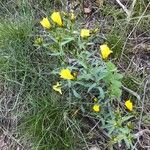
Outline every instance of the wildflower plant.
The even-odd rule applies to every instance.
[[[121,96],[122,92],[121,88],[122,84],[121,81],[123,77],[118,71],[116,66],[114,64],[110,59],[110,57],[113,53],[112,49],[107,44],[103,42],[99,42],[99,46],[95,46],[95,43],[91,40],[97,35],[97,30],[93,29],[82,28],[78,29],[78,22],[74,21],[77,19],[76,15],[72,12],[68,14],[64,12],[52,12],[49,16],[43,17],[40,22],[44,34],[36,35],[34,45],[36,47],[45,53],[49,59],[54,60],[54,64],[50,64],[49,70],[46,70],[53,79],[50,84],[51,91],[60,97],[67,106],[68,110],[66,114],[71,114],[74,109],[77,113],[79,110],[81,114],[88,114],[88,116],[94,117],[102,122],[102,127],[108,132],[110,139],[116,139],[114,143],[118,142],[127,141],[127,135],[132,135],[130,130],[122,124],[131,118],[131,116],[118,117],[116,121],[114,105],[111,104],[115,101],[119,104],[121,100]],[[129,108],[129,104],[125,103],[127,108],[131,110],[131,106]],[[132,142],[129,142],[128,148],[132,145]]]

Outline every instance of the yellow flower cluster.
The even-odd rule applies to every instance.
[[[99,112],[100,110],[100,104],[98,104],[98,98],[95,97],[93,100],[95,103],[92,108],[94,112]]]
[[[72,74],[70,70],[66,68],[67,69],[62,69],[59,74],[60,74],[60,78],[62,78],[68,80],[73,80],[77,77],[76,73],[74,73]],[[113,54],[113,51],[109,48],[107,44],[104,44],[100,45],[100,52],[103,59],[107,59],[112,52]],[[52,21],[56,24],[61,27],[64,25],[63,22],[60,12],[53,12],[50,17]],[[49,29],[51,28],[51,24],[47,16],[40,21],[40,23],[45,29]],[[84,28],[85,29],[81,29],[80,34],[80,36],[83,38],[87,38],[91,36],[89,35],[93,32],[88,29]],[[94,100],[96,103],[92,106],[94,112],[99,112],[100,110],[100,106],[97,102],[98,100],[96,97]],[[62,94],[61,85],[58,81],[52,88],[56,91]],[[133,107],[132,102],[129,100],[128,99],[125,103],[126,108],[131,111],[132,111]],[[75,16],[73,12],[70,12],[69,15],[65,14],[67,13],[62,13],[65,15],[70,17],[71,20],[75,20],[76,17]],[[39,43],[38,44],[43,42],[44,41],[39,38],[38,37],[35,41],[35,43]],[[95,32],[94,33],[98,31],[97,30],[97,28]]]
[[[54,12],[50,15],[52,16],[50,17],[52,21],[56,24],[61,27],[63,26],[63,23],[62,18],[60,12]],[[106,45],[108,44],[102,44],[104,45],[100,45],[100,49],[101,55],[103,59],[107,59],[110,54],[114,52]],[[49,29],[51,28],[51,24],[49,20],[48,21],[48,17],[44,18],[40,21],[40,23],[45,29]],[[86,38],[90,37],[90,30],[88,29],[81,29],[80,34],[80,35],[82,38]],[[75,16],[73,12],[73,11],[70,13],[69,14],[71,20],[75,20]]]
[[[61,27],[63,26],[63,21],[62,20],[61,13],[59,12],[53,12],[50,17],[52,21],[56,24]],[[48,18],[49,17],[46,17],[44,18],[40,21],[40,23],[45,29],[50,29],[51,28],[51,24]],[[74,13],[73,12],[73,11],[70,13],[69,14],[71,20],[75,20],[75,18],[76,18]]]
[[[107,59],[110,54],[114,52],[106,45],[108,44],[102,44],[104,45],[100,45],[100,51],[103,59]],[[90,35],[90,30],[88,29],[81,29],[80,36],[83,38],[88,38]]]
[[[63,26],[63,24],[60,12],[54,12],[51,14],[51,18],[53,22],[60,26]],[[44,18],[40,21],[40,23],[44,28],[49,29],[51,28],[51,24],[49,20],[48,21],[48,17]]]
[[[129,99],[130,100],[126,100],[125,103],[126,108],[130,111],[133,111],[133,104],[131,100]],[[93,111],[95,112],[99,112],[100,110],[100,105],[97,103],[93,105]],[[94,102],[97,102],[99,100],[96,98],[94,98]]]
[[[75,75],[72,75],[71,71],[67,68],[68,69],[62,69],[59,74],[60,74],[60,78],[62,78],[68,80],[72,80],[76,78],[77,77],[76,73]],[[62,93],[61,89],[61,85],[58,81],[55,86],[54,84],[53,86],[53,90],[54,90],[60,93],[61,95]]]

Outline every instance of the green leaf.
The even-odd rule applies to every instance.
[[[115,76],[116,79],[120,80],[124,77],[123,76],[122,74],[116,73]]]
[[[108,72],[109,71],[116,70],[116,66],[111,62],[110,61],[106,63],[107,67]]]
[[[61,42],[61,46],[67,45],[65,44],[72,42],[70,41],[74,41],[74,38],[65,38],[63,42]]]
[[[99,94],[102,99],[104,99],[105,95],[104,90],[100,87],[98,87],[99,93],[101,94]]]
[[[72,90],[75,97],[80,98],[82,97],[75,91],[77,90],[72,89],[74,90]]]
[[[123,85],[122,84],[121,82],[117,80],[114,80],[111,82],[113,87],[115,88],[119,88]]]
[[[121,79],[123,78],[122,74],[119,74],[115,65],[111,62],[107,62],[107,67],[106,67],[108,72],[107,72],[105,77],[103,79],[107,85],[108,87],[109,90],[110,88],[110,93],[113,98],[114,96],[118,98],[120,98],[120,97],[122,93],[121,86],[122,86]]]
[[[97,84],[95,83],[93,84],[89,87],[88,92],[89,92],[94,88],[95,88]]]
[[[115,96],[118,98],[121,96],[122,92],[123,91],[119,88],[115,86],[111,85],[111,95],[112,97]]]
[[[58,52],[53,53],[47,52],[48,55],[53,56],[61,56],[62,53]]]
[[[124,122],[128,120],[134,116],[125,116],[123,117],[122,118],[122,122]]]

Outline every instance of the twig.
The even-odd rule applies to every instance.
[[[148,129],[142,130],[141,132],[141,125],[142,117],[144,110],[144,105],[146,92],[147,84],[150,82],[147,80],[144,87],[144,91],[142,101],[142,106],[139,120],[139,132],[136,134],[134,135],[137,137],[138,141],[141,146],[141,147],[146,148],[150,148],[150,146],[143,146],[141,143],[139,137],[140,139],[140,135],[141,136],[146,132],[150,133],[150,130]]]
[[[144,133],[148,132],[146,133],[150,133],[150,130],[148,129],[144,129],[146,130],[143,130],[139,132],[137,133],[139,133],[137,138],[138,142],[142,148],[146,148],[149,149],[150,148],[150,144],[149,146],[143,145],[141,144],[140,139],[140,135],[141,137]]]
[[[130,15],[131,15],[133,10],[136,3],[136,0],[133,0],[133,1],[130,8]]]
[[[149,129],[145,129],[140,131],[137,133],[133,135],[137,138],[138,138],[143,135],[143,134],[147,132],[148,133],[150,133],[150,130]]]
[[[133,0],[133,1],[130,8],[129,13],[129,15],[127,17],[128,23],[131,19],[132,14],[135,4],[136,4],[136,0]]]
[[[136,3],[136,0],[133,0],[133,1],[131,5],[130,10],[127,9],[120,1],[121,0],[116,0],[116,2],[120,5],[127,15],[127,20],[130,20],[134,7]]]
[[[127,37],[125,43],[124,41],[124,45],[122,49],[120,61],[122,59],[125,48],[128,41],[128,40],[134,31],[141,20],[149,7],[150,3],[148,3],[148,4],[144,11],[141,15],[140,17],[139,15],[139,20],[138,18],[137,22],[134,27],[131,31]]]
[[[142,107],[140,115],[139,124],[139,132],[141,129],[141,123],[142,117],[144,110],[144,105],[146,92],[147,85],[149,81],[147,80],[144,87],[144,91],[142,101]]]
[[[95,127],[91,127],[93,128],[88,132],[88,134],[92,132],[100,122],[100,119],[94,126]]]
[[[128,9],[119,1],[121,0],[116,0],[116,2],[120,5],[127,15],[128,17],[130,14],[130,13]]]
[[[3,128],[1,128],[0,129],[2,129],[3,133],[4,133],[4,135],[8,136],[11,140],[15,141],[17,144],[23,148],[24,148],[23,145],[18,141],[20,140],[17,140],[14,136],[9,133],[7,129],[6,130],[4,126]]]

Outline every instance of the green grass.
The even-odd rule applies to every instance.
[[[0,24],[0,81],[7,92],[7,89],[14,95],[9,106],[11,115],[17,118],[16,126],[10,128],[14,128],[11,148],[14,149],[17,141],[26,149],[28,144],[30,145],[28,149],[39,150],[74,150],[78,147],[83,148],[87,147],[97,141],[103,149],[111,143],[113,143],[111,146],[117,149],[118,145],[109,137],[104,134],[99,129],[105,121],[91,113],[91,109],[88,113],[86,109],[84,109],[85,103],[83,100],[78,102],[69,95],[65,93],[64,95],[60,96],[52,90],[52,85],[56,83],[57,77],[53,74],[51,72],[55,66],[60,66],[61,61],[49,55],[49,50],[58,50],[57,46],[51,47],[51,49],[34,46],[35,37],[45,34],[39,25],[39,21],[44,14],[49,14],[54,9],[62,9],[64,5],[61,0],[57,0],[50,2],[48,0],[44,0],[35,2],[30,2],[26,0],[22,1],[11,1],[9,4],[7,0],[2,0],[1,12],[2,16]],[[132,57],[133,45],[135,46],[140,43],[132,43],[132,41],[126,39],[135,26],[134,33],[136,37],[131,34],[131,38],[135,38],[138,37],[138,32],[141,33],[148,30],[149,24],[148,18],[149,16],[147,8],[148,0],[144,3],[140,0],[135,6],[133,15],[129,23],[128,21],[127,23],[125,13],[118,6],[108,3],[104,4],[104,6],[98,9],[98,13],[102,13],[105,22],[104,27],[100,27],[100,35],[91,38],[93,42],[97,41],[100,45],[102,41],[99,36],[103,35],[104,39],[112,49],[113,51],[112,61],[117,65],[121,72],[126,74],[122,81],[123,85],[140,95],[142,101],[138,101],[132,93],[123,90],[122,99],[129,98],[133,98],[135,106],[134,108],[136,113],[130,114],[134,116],[133,123],[139,125],[134,128],[135,132],[138,131],[142,124],[143,129],[147,128],[150,122],[148,118],[149,114],[149,97],[148,93],[149,83],[144,90],[147,75],[140,76],[133,68],[135,67],[128,68],[129,64],[134,66],[132,61],[128,61]],[[113,113],[110,111],[115,111],[116,106],[122,107],[119,117],[125,114],[128,115],[124,109],[123,101],[119,102],[115,100],[111,100],[112,110],[109,104],[108,107],[109,115],[104,115],[104,117],[107,121],[111,118],[117,118],[118,112]],[[126,120],[116,128],[118,129],[109,128],[109,132],[120,134],[124,127],[126,132],[130,132],[126,126]],[[67,51],[70,48],[79,48],[73,46],[79,41],[75,41],[72,45],[66,44],[64,47],[66,46],[67,56],[74,55],[77,59],[77,54],[71,51]],[[1,112],[0,117],[4,117],[3,113],[5,110],[4,100],[1,100]],[[96,129],[90,131],[100,119],[101,123],[96,128],[97,132],[93,133]],[[91,107],[91,101],[86,101],[87,110]],[[106,143],[99,142],[99,139],[107,138]],[[93,137],[99,132],[98,136],[95,141]],[[82,24],[78,18],[79,29]],[[70,36],[65,30],[64,36]],[[62,32],[56,33],[56,38]],[[90,118],[90,123],[84,118]],[[145,100],[143,97],[143,91],[145,95]],[[94,126],[91,120],[94,120]],[[144,107],[144,111],[140,109]],[[141,119],[143,123],[139,123]],[[110,124],[115,123],[110,121]],[[66,62],[63,60],[62,64]],[[113,18],[111,21],[108,19]]]
[[[18,139],[25,139],[20,141],[20,145],[22,142],[26,147],[26,141],[30,140],[32,144],[32,149],[54,150],[59,149],[73,150],[75,145],[75,135],[77,136],[69,126],[73,126],[71,122],[69,124],[68,119],[70,116],[69,111],[72,110],[70,104],[65,101],[60,97],[54,95],[51,89],[54,77],[50,73],[53,67],[56,63],[56,60],[52,58],[45,52],[41,49],[37,49],[33,46],[34,42],[35,28],[35,22],[31,13],[26,10],[26,5],[17,12],[21,13],[15,18],[11,18],[7,19],[3,18],[0,24],[0,32],[1,54],[0,59],[1,63],[0,67],[1,77],[4,81],[6,85],[5,86],[11,90],[14,94],[16,98],[14,100],[11,105],[11,114],[19,118],[17,123],[19,126],[18,131],[16,129],[16,134],[18,133],[20,138]],[[21,126],[19,119],[21,116]],[[15,148],[15,145],[12,145],[12,148]]]
[[[74,149],[74,144],[76,143],[71,142],[75,140],[75,135],[68,129],[68,121],[67,119],[69,115],[68,109],[69,105],[64,102],[61,101],[60,97],[51,93],[41,96],[42,97],[30,95],[26,98],[29,102],[29,112],[27,112],[27,115],[23,124],[22,123],[23,128],[24,136],[32,138],[30,139],[33,144],[32,150],[33,149],[46,150],[52,149],[53,150],[66,149],[64,150]]]

